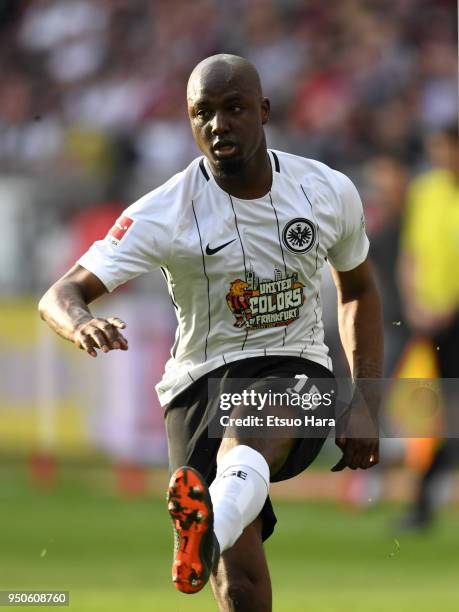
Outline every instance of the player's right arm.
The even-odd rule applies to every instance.
[[[127,350],[128,344],[121,331],[127,326],[119,317],[96,318],[91,312],[88,305],[98,298],[141,274],[147,273],[160,266],[165,266],[169,263],[174,241],[173,231],[183,198],[183,174],[178,174],[160,187],[144,196],[129,206],[116,221],[104,239],[96,241],[69,271],[51,286],[39,302],[39,311],[42,318],[58,334],[96,358],[98,349],[105,353],[111,350]]]
[[[52,285],[40,300],[38,307],[41,318],[60,336],[70,341],[93,357],[97,356],[96,348],[106,352],[117,349],[124,350],[129,349],[127,341],[120,331],[127,326],[119,317],[95,318],[89,308],[89,304],[107,292],[106,287],[98,277],[76,263],[68,272]]]

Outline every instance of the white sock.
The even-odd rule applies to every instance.
[[[217,464],[217,475],[210,487],[210,495],[213,503],[214,519],[214,531],[220,546],[221,552],[231,547],[241,535],[243,530],[258,516],[265,503],[268,494],[270,473],[268,464],[262,455],[257,451],[245,445],[238,445],[225,454]]]

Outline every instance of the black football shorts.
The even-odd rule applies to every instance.
[[[288,387],[293,388],[298,382],[297,375],[305,375],[314,382],[320,392],[336,387],[333,373],[319,364],[299,357],[268,356],[243,359],[221,366],[197,380],[170,402],[165,411],[165,420],[168,443],[169,465],[171,472],[183,465],[188,465],[198,470],[210,485],[216,474],[216,459],[221,439],[209,437],[208,424],[218,410],[218,403],[216,397],[209,397],[209,379],[213,379],[211,386],[213,396],[230,389],[234,393],[234,379],[251,379],[255,388],[268,380],[270,387],[279,378],[283,384],[289,379]],[[289,479],[305,470],[316,459],[331,428],[327,428],[322,431],[323,437],[298,437],[283,466],[271,478],[272,482]],[[270,498],[268,497],[260,515],[263,521],[262,537],[264,541],[272,534],[277,521]],[[334,418],[334,406],[330,406],[327,416]],[[322,382],[318,379],[323,379],[323,389],[320,388]]]

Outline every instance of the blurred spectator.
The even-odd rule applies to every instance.
[[[395,273],[399,253],[400,231],[400,222],[406,198],[408,175],[406,167],[397,157],[381,154],[367,161],[362,179],[366,221],[371,247],[371,256],[379,283],[380,292],[383,305],[385,350],[384,377],[392,376],[403,349],[409,338],[409,331],[404,322],[400,294]]]
[[[459,267],[459,153],[457,124],[432,135],[427,140],[426,147],[431,157],[433,168],[415,179],[410,186],[408,208],[404,221],[402,248],[400,263],[402,292],[407,320],[414,334],[427,338],[432,342],[437,352],[439,373],[442,380],[445,411],[445,438],[436,451],[432,463],[420,480],[414,502],[405,518],[403,526],[412,529],[419,529],[429,526],[435,515],[439,501],[438,490],[441,482],[459,462],[459,397],[457,386],[459,375],[459,278],[456,271]]]

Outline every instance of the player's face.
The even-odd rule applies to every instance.
[[[269,101],[261,97],[254,87],[248,87],[241,79],[223,82],[210,79],[199,79],[188,88],[188,109],[193,135],[198,146],[208,160],[215,174],[220,175],[231,175],[242,171],[245,165],[265,144],[263,126],[269,115]]]

